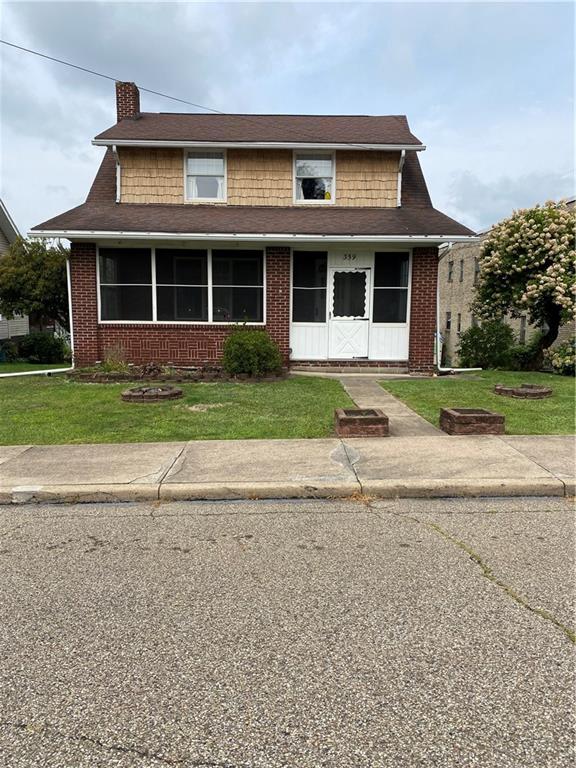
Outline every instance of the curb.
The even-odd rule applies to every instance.
[[[312,486],[296,482],[263,482],[255,484],[162,483],[142,484],[8,486],[0,487],[0,505],[43,503],[75,504],[80,503],[112,503],[166,501],[236,500],[273,499],[319,499],[356,497],[360,494],[377,498],[526,497],[555,497],[574,496],[575,481],[564,482],[560,479],[543,477],[526,480],[513,478],[507,479],[460,479],[394,480],[376,480],[365,482],[362,486],[357,482],[334,482]]]

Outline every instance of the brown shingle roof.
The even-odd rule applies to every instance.
[[[175,204],[120,204],[90,201],[37,226],[35,230],[62,231],[84,231],[145,232],[183,234],[291,234],[314,235],[432,235],[447,236],[472,235],[472,231],[431,207],[393,208],[327,207],[321,209],[308,207],[284,207],[222,206]]]
[[[411,133],[406,116],[308,115],[259,115],[205,114],[142,113],[138,119],[125,119],[96,136],[96,140],[202,141],[207,142],[273,142],[343,144],[382,144],[389,145],[402,144],[418,146],[422,143]]]

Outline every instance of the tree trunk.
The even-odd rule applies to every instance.
[[[544,351],[550,347],[554,342],[557,339],[561,323],[561,309],[556,303],[550,303],[547,309],[546,316],[546,321],[547,329],[541,338],[530,367],[533,370],[541,370],[544,360]]]

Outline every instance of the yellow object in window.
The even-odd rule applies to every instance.
[[[329,190],[326,190],[325,192],[324,199],[326,200],[330,200],[331,198],[331,194]]]

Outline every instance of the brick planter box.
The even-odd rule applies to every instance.
[[[455,408],[448,408],[440,410],[440,428],[445,432],[451,435],[492,434],[496,435],[504,434],[504,423],[505,419],[503,415],[483,409]]]
[[[518,387],[514,387],[498,384],[494,388],[494,393],[501,395],[521,399],[543,399],[552,395],[552,389],[550,388],[535,384],[523,384]]]
[[[387,416],[379,409],[335,409],[335,426],[337,435],[344,437],[384,437],[389,435],[389,421]]]

